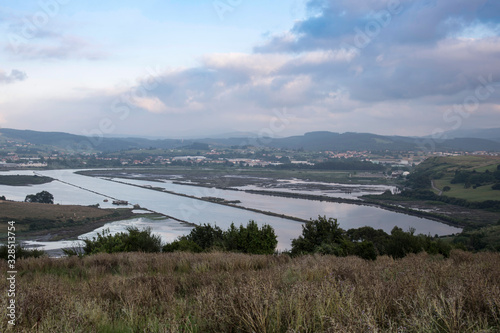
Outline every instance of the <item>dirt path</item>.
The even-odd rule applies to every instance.
[[[431,180],[431,185],[434,190],[438,191],[438,195],[441,196],[442,194],[442,190],[436,187],[434,183],[434,180]]]

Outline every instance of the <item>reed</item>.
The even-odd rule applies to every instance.
[[[342,257],[314,255],[291,258],[286,255],[249,255],[233,253],[134,253],[98,254],[82,258],[72,257],[59,259],[43,258],[28,258],[17,261],[17,324],[14,328],[3,319],[0,324],[0,332],[358,332],[500,332],[500,253],[470,253],[454,250],[448,259],[423,253],[396,260],[383,256],[374,261],[366,261],[356,257]],[[1,317],[6,318],[6,298],[0,298]],[[7,282],[3,278],[0,283],[0,290],[7,290]],[[1,261],[0,269],[7,271],[6,263]]]

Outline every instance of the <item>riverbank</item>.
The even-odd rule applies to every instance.
[[[220,205],[241,209],[258,213],[270,216],[282,218],[292,220],[299,222],[308,222],[308,220],[302,219],[297,217],[266,211],[261,210],[243,206],[225,201],[215,201],[208,197],[199,197],[167,190],[163,188],[150,186],[133,184],[112,179],[105,179],[108,181],[146,189],[170,194],[188,198],[207,202]],[[235,190],[234,188],[230,190]],[[175,220],[182,221],[177,219]]]
[[[394,204],[371,198],[376,196],[363,196],[358,199],[342,198],[324,195],[310,194],[289,191],[246,189],[239,189],[228,185],[221,180],[215,188],[228,191],[239,191],[253,194],[309,200],[349,204],[372,207],[378,208],[397,213],[423,218],[459,228],[469,225],[468,220],[463,220],[454,216],[455,211],[455,207],[449,207],[444,211],[440,211],[434,207],[430,207],[423,202],[419,203],[412,202],[412,206],[398,203]],[[271,216],[284,218],[301,222],[307,222],[308,220],[291,216],[286,214],[282,214],[250,208],[235,204],[228,203],[223,201],[217,202],[207,198],[190,195],[167,190],[162,187],[147,185],[139,185],[110,178],[102,178],[111,181],[145,189],[154,190],[170,194],[232,207],[255,212]],[[125,179],[146,180],[160,183],[164,183],[156,177],[144,177],[135,173],[133,176],[112,172],[113,177]],[[192,182],[189,178],[189,182],[185,181],[171,180],[173,184],[185,186],[212,188],[211,183],[199,183],[198,181]],[[262,186],[262,179],[251,179],[249,183]],[[103,174],[91,172],[83,174],[93,177],[102,177]],[[249,184],[240,180],[237,185],[245,186]],[[305,189],[309,189],[307,185]],[[110,177],[109,173],[105,172]]]
[[[16,235],[18,240],[48,241],[69,240],[75,239],[80,235],[94,230],[101,227],[107,223],[132,218],[140,215],[132,212],[132,209],[127,208],[113,209],[103,209],[95,207],[74,205],[61,205],[5,201],[0,201],[0,224],[5,225],[10,221],[14,221],[16,228]],[[0,240],[5,240],[7,236],[5,226],[0,233]]]
[[[441,213],[431,212],[423,210],[422,205],[418,208],[414,206],[410,207],[386,203],[378,200],[367,198],[357,199],[339,198],[322,195],[318,195],[299,193],[262,190],[247,190],[237,189],[230,187],[219,187],[217,189],[235,191],[240,191],[253,194],[290,198],[350,204],[373,207],[417,217],[424,218],[456,227],[462,228],[467,224],[453,217]],[[146,189],[158,191],[189,198],[218,204],[251,211],[271,216],[279,217],[302,222],[307,222],[307,220],[284,214],[280,214],[246,207],[221,201],[214,201],[208,198],[194,196],[167,190],[160,187],[154,187],[147,185],[141,185],[133,184],[112,179],[106,179],[106,180]],[[177,185],[200,186],[199,184],[195,184],[180,182],[172,182]],[[210,187],[205,184],[200,187]]]

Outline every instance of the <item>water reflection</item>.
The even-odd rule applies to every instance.
[[[92,177],[75,174],[73,170],[51,170],[37,172],[73,185],[57,181],[47,184],[17,187],[0,185],[0,195],[4,195],[11,200],[23,201],[26,195],[46,190],[54,195],[56,203],[63,204],[92,205],[97,203],[104,208],[116,208],[110,201],[104,203],[105,199],[114,198],[128,201],[132,204],[138,204],[143,208],[197,224],[208,223],[216,224],[226,230],[233,221],[237,225],[246,223],[250,220],[254,220],[259,224],[269,224],[275,229],[278,236],[278,248],[282,250],[291,247],[291,239],[297,238],[302,230],[302,223],[290,220],[189,198]],[[242,206],[308,219],[323,215],[337,218],[342,228],[349,229],[367,225],[389,232],[396,225],[407,231],[410,227],[415,228],[417,233],[445,235],[460,232],[460,229],[429,220],[372,207],[340,203],[323,202],[300,199],[266,196],[237,191],[174,184],[170,181],[162,183],[142,180],[120,179],[131,184],[159,187],[172,191],[200,197],[213,196],[231,200],[240,200]],[[124,231],[127,226],[150,226],[154,232],[160,234],[164,241],[171,241],[179,235],[188,233],[190,228],[173,220],[158,221],[145,219],[137,219],[110,223],[105,226],[113,232]],[[0,172],[0,174],[19,174],[32,175],[33,171]],[[101,228],[91,234],[95,235]],[[88,234],[82,236],[93,237]]]

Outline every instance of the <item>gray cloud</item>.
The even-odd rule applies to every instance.
[[[23,81],[27,78],[27,74],[25,72],[15,69],[13,69],[9,74],[0,70],[0,83],[8,84],[13,83],[19,81]]]
[[[126,92],[112,96],[94,96],[87,101],[82,99],[80,109],[93,110],[97,124],[101,116],[113,119],[120,132],[166,135],[165,128],[179,136],[185,131],[252,130],[268,126],[274,110],[286,108],[293,118],[283,135],[313,130],[358,131],[397,134],[428,134],[436,126],[446,129],[455,124],[446,121],[443,115],[455,104],[461,105],[479,89],[489,97],[478,100],[479,106],[467,120],[477,126],[488,127],[497,116],[500,85],[500,2],[481,0],[434,1],[430,0],[401,0],[398,6],[391,6],[398,0],[311,0],[308,4],[310,16],[279,36],[275,36],[249,54],[215,54],[204,57],[199,67],[158,72],[152,77],[143,77]],[[42,30],[37,38],[44,44],[30,44],[23,51],[24,56],[54,58],[89,57],[92,47],[80,40],[53,34]],[[112,111],[115,99],[121,100],[120,107],[128,110],[130,114],[124,121],[117,117],[123,113]],[[96,100],[105,100],[103,110],[97,111]],[[484,88],[484,80],[493,87]]]
[[[435,95],[453,95],[476,86],[478,77],[492,75],[496,80],[500,80],[500,3],[496,1],[478,0],[439,1],[433,0],[376,0],[313,0],[308,3],[311,17],[296,23],[291,30],[280,36],[276,36],[263,45],[256,47],[255,52],[266,54],[279,52],[292,54],[316,50],[332,50],[347,49],[358,53],[347,66],[335,67],[325,63],[307,71],[327,86],[336,84],[349,92],[352,98],[368,102],[396,99],[412,99]],[[304,68],[294,67],[289,72],[300,72]]]

